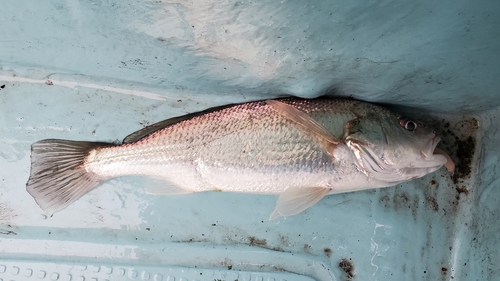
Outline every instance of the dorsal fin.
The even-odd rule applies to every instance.
[[[158,122],[148,126],[129,135],[125,137],[122,143],[125,144],[132,143],[138,141],[143,138],[153,133],[154,132],[180,122],[186,120],[190,119],[194,117],[217,111],[237,105],[238,104],[231,104],[227,105],[213,107],[199,112],[187,114],[182,116],[175,117]]]

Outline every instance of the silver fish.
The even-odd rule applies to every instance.
[[[150,187],[148,192],[156,194],[177,194],[208,191],[223,191],[280,195],[270,219],[298,214],[313,205],[327,195],[331,194],[391,186],[420,177],[435,171],[444,165],[451,171],[454,165],[448,155],[435,147],[440,139],[431,129],[418,121],[409,119],[376,105],[353,100],[320,98],[310,100],[290,98],[286,99],[262,101],[226,106],[163,121],[140,130],[126,137],[121,145],[112,144],[49,139],[36,142],[32,146],[30,178],[27,183],[27,190],[43,210],[51,212],[61,210],[103,182],[116,177],[131,175],[143,175],[162,179],[166,183],[160,187]]]

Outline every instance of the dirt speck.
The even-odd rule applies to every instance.
[[[6,85],[4,84],[0,86],[0,89],[4,89]]]
[[[460,194],[468,195],[469,193],[469,192],[465,185],[461,185],[463,186],[458,186],[455,188],[457,192],[457,194],[456,199],[459,200],[460,198]]]
[[[304,248],[303,246],[304,252],[309,253],[311,253],[311,247],[312,249],[311,245],[307,244],[304,244]]]
[[[330,248],[326,247],[325,249],[324,247],[324,252],[328,258],[330,258],[333,252]]]
[[[17,235],[17,233],[13,231],[9,230],[4,230],[0,229],[0,234],[3,235]]]
[[[248,237],[250,247],[251,246],[258,246],[262,247],[267,246],[267,242],[266,239],[259,239],[254,236],[249,236],[251,237]]]
[[[290,246],[289,238],[285,236],[281,235],[280,236],[280,241],[282,246],[286,247]]]
[[[339,267],[345,272],[347,277],[349,280],[353,278],[355,276],[354,273],[354,267],[352,263],[351,259],[347,259],[343,258],[339,263]]]
[[[265,247],[274,251],[282,252],[286,252],[285,251],[284,249],[280,247],[275,247],[271,248],[269,247]]]
[[[206,242],[210,241],[208,239],[199,237],[192,237],[194,236],[187,238],[179,240],[173,239],[172,242],[177,243],[193,243]]]
[[[461,194],[468,195],[469,192],[465,185],[461,185],[463,186],[456,186],[455,191],[456,189],[457,193],[455,197],[455,198],[457,201],[457,203],[460,199],[460,196]]]

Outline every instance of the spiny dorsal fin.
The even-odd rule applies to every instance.
[[[147,136],[157,131],[165,128],[172,125],[189,119],[209,113],[217,111],[237,105],[238,104],[228,104],[230,105],[225,105],[211,108],[204,110],[200,112],[192,113],[181,116],[168,119],[155,123],[133,133],[129,135],[124,138],[123,143],[124,144],[132,143],[138,141]]]

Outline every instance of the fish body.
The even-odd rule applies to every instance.
[[[125,139],[122,145],[58,140],[44,140],[33,144],[31,175],[26,188],[44,210],[55,211],[62,209],[101,183],[115,177],[131,175],[140,175],[163,179],[163,187],[153,187],[148,190],[156,194],[172,194],[200,192],[209,190],[265,194],[280,194],[276,209],[270,218],[293,215],[308,208],[328,194],[391,186],[435,171],[448,161],[446,155],[434,155],[434,150],[439,140],[433,131],[416,121],[409,120],[380,106],[358,101],[341,99],[316,99],[310,100],[290,98],[286,99],[245,103],[166,120],[134,133]]]
[[[189,192],[196,192],[214,190],[251,193],[278,194],[293,186],[335,186],[341,190],[357,184],[347,180],[342,181],[338,178],[358,173],[353,156],[345,145],[336,151],[337,158],[330,157],[316,136],[303,131],[280,115],[264,102],[244,104],[196,117],[168,127],[134,143],[95,150],[88,156],[86,166],[87,170],[102,177],[107,178],[129,175],[144,175],[162,178]],[[344,124],[349,120],[355,118],[348,110],[350,102],[333,100],[322,109],[310,103],[298,103],[294,105],[308,113],[332,132],[342,134]],[[327,107],[346,109],[327,112]]]

